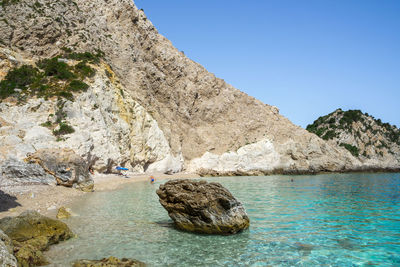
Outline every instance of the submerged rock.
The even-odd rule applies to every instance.
[[[4,232],[0,230],[0,266],[11,267],[17,266],[17,262],[13,254],[13,249],[12,242],[8,236],[3,233]]]
[[[34,162],[42,166],[44,170],[54,176],[58,185],[77,188],[87,192],[89,191],[93,191],[94,185],[93,179],[91,178],[87,164],[85,160],[70,149],[42,149],[27,157],[26,161],[30,162]]]
[[[56,217],[58,219],[66,219],[70,217],[71,217],[71,215],[69,211],[64,207],[60,207],[58,210]]]
[[[6,217],[0,220],[0,228],[12,241],[14,248],[14,254],[17,259],[20,266],[32,266],[43,265],[48,263],[41,251],[47,250],[49,246],[68,239],[72,237],[73,234],[66,224],[60,221],[43,216],[34,211],[26,211],[16,217]]]
[[[108,257],[110,258],[105,258],[101,260],[79,260],[75,262],[74,261],[73,267],[112,267],[116,266],[127,267],[142,267],[147,265],[144,263],[134,259],[125,259],[127,258],[120,259],[113,257]]]
[[[250,220],[241,202],[235,199],[232,194],[219,183],[208,183],[205,181],[181,180],[172,180],[160,186],[157,192],[162,206],[167,210],[169,215],[179,229],[192,232],[211,234],[234,234],[249,227]]]

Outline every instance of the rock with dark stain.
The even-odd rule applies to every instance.
[[[235,234],[249,227],[250,221],[248,216],[243,206],[228,190],[218,183],[208,183],[204,180],[200,181],[186,180],[172,180],[160,186],[157,192],[161,205],[167,210],[169,215],[179,229],[191,232],[210,234]]]
[[[108,257],[110,258],[105,258],[101,260],[79,260],[73,263],[73,267],[142,267],[146,266],[144,263],[134,259],[125,259],[127,258],[120,259],[113,257]]]
[[[27,162],[39,164],[45,171],[55,177],[57,184],[69,187],[74,187],[86,192],[89,192],[93,191],[94,185],[93,179],[91,178],[87,164],[83,158],[78,155],[71,149],[43,149],[37,151],[33,154],[28,156],[26,159]]]
[[[66,224],[60,221],[43,216],[34,211],[26,211],[16,217],[6,217],[0,220],[0,229],[12,240],[12,244],[14,248],[14,254],[18,262],[18,266],[37,266],[49,264],[41,252],[48,249],[50,245],[72,238],[73,234]]]

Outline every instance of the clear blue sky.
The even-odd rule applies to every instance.
[[[136,5],[143,10],[158,30],[189,57],[237,88],[259,99],[265,103],[277,106],[283,114],[296,124],[304,127],[320,116],[328,114],[337,108],[348,109],[359,109],[387,122],[400,126],[400,0],[249,0],[245,1],[233,0],[204,0],[200,1],[176,0],[171,1],[159,0],[135,0]]]

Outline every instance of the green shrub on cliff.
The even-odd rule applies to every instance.
[[[99,62],[100,58],[105,54],[98,50],[95,54],[87,52],[81,53],[75,53],[68,49],[64,49],[68,58],[79,61],[75,65],[69,64],[67,60],[63,59],[59,56],[47,59],[43,59],[37,62],[37,67],[28,65],[24,65],[18,68],[11,69],[0,83],[0,100],[14,95],[19,100],[23,100],[30,96],[42,97],[46,99],[56,96],[70,100],[73,100],[73,92],[85,92],[89,87],[83,80],[88,77],[93,77],[96,71],[86,63],[91,62]]]
[[[59,57],[55,57],[50,59],[46,59],[39,61],[38,66],[39,68],[43,69],[46,76],[53,76],[58,79],[63,80],[69,80],[74,78],[77,76],[72,72],[72,68],[66,63],[61,61],[59,61]]]
[[[24,65],[24,66],[10,70],[5,77],[5,79],[0,82],[0,98],[2,99],[6,98],[15,93],[15,89],[19,89],[26,92],[26,87],[34,83],[39,77],[39,71],[38,69],[28,65]]]
[[[2,6],[4,8],[9,5],[18,3],[20,0],[1,0],[0,2],[0,6]]]
[[[93,77],[95,73],[95,70],[89,66],[84,62],[80,62],[74,67],[76,72],[82,77]]]
[[[325,140],[329,140],[335,138],[337,135],[335,131],[334,130],[330,130],[328,131],[321,137]]]
[[[343,117],[339,121],[341,125],[348,124],[346,125],[350,125],[354,122],[363,121],[363,116],[362,118],[363,113],[359,110],[349,110],[343,113]]]
[[[59,125],[59,129],[58,130],[54,130],[53,133],[56,137],[57,136],[68,134],[74,133],[75,131],[73,127],[69,125],[65,122],[61,122]]]
[[[359,155],[359,149],[356,147],[352,145],[344,143],[341,143],[340,146],[341,146],[348,150],[353,156],[358,157]]]
[[[72,81],[71,81],[67,88],[68,91],[79,92],[83,91],[83,92],[87,90],[90,87],[87,84],[79,80],[74,80]]]
[[[80,61],[88,62],[93,63],[99,63],[101,58],[104,57],[104,52],[99,49],[96,49],[95,52],[97,53],[85,52],[80,53],[76,52],[74,52],[69,48],[65,48],[65,47],[61,49],[65,52],[63,55],[64,58]]]

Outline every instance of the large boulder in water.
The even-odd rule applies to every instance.
[[[179,229],[192,232],[211,234],[234,234],[249,227],[250,220],[241,202],[235,199],[231,193],[219,183],[208,183],[204,180],[200,181],[186,180],[172,180],[160,186],[157,192],[161,205],[167,210],[169,215]]]
[[[33,266],[44,265],[48,263],[41,251],[47,250],[50,245],[55,244],[61,241],[71,238],[73,234],[66,224],[60,221],[43,216],[34,211],[27,211],[16,217],[6,217],[0,220],[0,229],[12,240],[12,244],[14,247],[14,254],[18,261],[19,266]]]
[[[27,162],[34,162],[42,166],[44,170],[54,176],[58,185],[61,185],[69,187],[74,187],[86,191],[93,191],[94,183],[89,173],[88,163],[80,156],[70,149],[41,149],[25,158]]]

